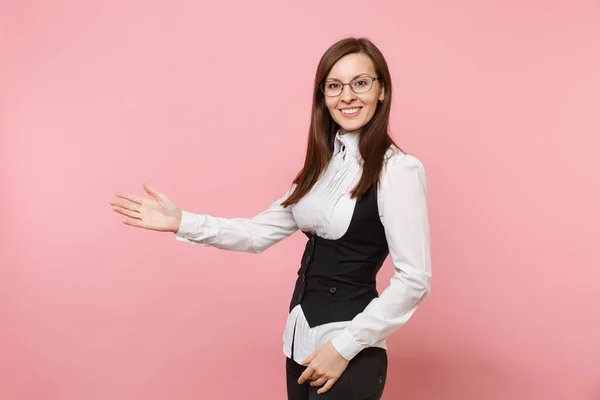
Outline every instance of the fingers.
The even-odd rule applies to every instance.
[[[298,384],[303,384],[309,379],[310,379],[315,371],[314,368],[310,367],[307,367],[305,371],[303,372],[298,380]]]
[[[323,376],[319,378],[310,382],[310,385],[314,387],[319,387],[324,385],[328,380],[329,379]]]
[[[127,225],[136,227],[148,229],[141,220],[137,219],[127,218],[122,221],[122,223]]]
[[[139,212],[135,211],[132,211],[121,207],[115,206],[111,208],[116,212],[121,214],[135,219],[140,219],[141,221],[141,216]]]
[[[133,211],[138,212],[140,208],[140,205],[135,203],[129,203],[113,200],[109,203],[113,206],[113,209],[118,208],[125,209]]]
[[[327,382],[323,387],[318,390],[317,389],[317,394],[322,394],[330,390],[337,381],[339,379],[333,378],[332,378],[327,381]]]
[[[308,380],[313,380],[310,382],[310,386],[315,387],[320,387],[317,392],[318,394],[322,394],[330,390],[339,378],[329,377],[325,375],[321,375],[320,378],[315,370],[315,369],[309,366],[303,373],[298,380],[298,384],[304,384]]]
[[[134,203],[138,204],[142,204],[143,198],[133,195],[125,193],[116,193],[117,198],[118,197],[132,201]]]
[[[317,353],[317,351],[315,351],[309,355],[304,361],[302,361],[301,365],[308,365],[315,357]]]

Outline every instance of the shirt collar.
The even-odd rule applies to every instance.
[[[349,132],[342,134],[339,129],[336,133],[335,137],[333,155],[334,156],[341,151],[342,146],[345,146],[345,150],[354,156],[358,158],[360,155],[359,147],[358,147],[360,132]]]

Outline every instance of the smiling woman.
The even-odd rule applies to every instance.
[[[320,86],[325,96],[326,106],[335,122],[340,125],[344,132],[357,130],[366,125],[371,119],[376,110],[378,103],[384,101],[385,89],[378,81],[379,77],[374,76],[375,74],[373,63],[369,57],[361,53],[354,53],[346,56],[339,60],[331,70],[325,83]],[[344,89],[347,84],[348,90]],[[349,83],[341,83],[345,81]]]
[[[312,116],[305,161],[290,190],[254,218],[223,218],[181,210],[169,197],[145,185],[149,199],[122,193],[116,194],[121,200],[111,201],[114,211],[126,216],[125,224],[142,228],[175,233],[177,239],[187,243],[236,251],[259,253],[299,230],[308,236],[290,304],[284,335],[288,400],[331,399],[381,399],[387,375],[387,337],[406,322],[429,293],[431,274],[425,169],[417,158],[403,152],[389,136],[388,126],[392,94],[391,78],[384,56],[369,39],[348,38],[335,43],[322,56],[315,76]],[[389,254],[395,270],[389,286],[379,295],[376,289],[376,275]]]
[[[321,58],[315,75],[311,124],[309,131],[308,146],[304,167],[294,181],[297,187],[293,194],[282,204],[286,206],[296,203],[307,194],[329,162],[332,155],[336,133],[343,135],[350,132],[359,134],[358,146],[361,157],[363,172],[357,185],[352,189],[351,196],[361,198],[378,179],[383,167],[386,153],[392,148],[400,150],[388,133],[389,119],[392,97],[392,80],[387,63],[382,53],[370,40],[349,38],[341,40],[330,47]]]

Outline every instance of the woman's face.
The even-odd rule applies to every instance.
[[[375,113],[377,106],[379,100],[383,101],[384,95],[384,89],[379,81],[374,81],[370,90],[362,93],[355,93],[350,87],[350,85],[344,85],[342,93],[334,97],[325,96],[325,104],[335,122],[341,127],[343,132],[355,131],[359,130],[369,122]],[[339,83],[348,83],[362,76],[377,77],[373,62],[367,55],[360,53],[354,53],[345,56],[339,60],[333,67],[327,76],[325,81],[325,85],[333,88],[338,87]],[[355,86],[359,91],[362,85],[365,85],[365,81],[357,80]],[[332,81],[338,81],[338,83]]]

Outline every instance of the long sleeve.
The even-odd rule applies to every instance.
[[[373,299],[363,312],[357,315],[340,335],[332,340],[332,344],[345,359],[350,360],[362,350],[386,338],[394,331],[408,321],[419,305],[428,295],[430,291],[431,268],[430,255],[430,236],[426,197],[426,174],[422,164],[415,156],[399,154],[390,158],[381,176],[378,201],[380,217],[384,227],[394,271],[390,284],[378,298]]]
[[[179,229],[175,234],[176,239],[187,243],[204,246],[210,246],[222,249],[255,253],[260,253],[285,238],[296,232],[298,228],[290,207],[285,208],[280,205],[293,192],[292,187],[284,196],[274,202],[264,211],[252,218],[227,218],[217,217],[206,214],[194,214],[183,210],[182,220]]]

